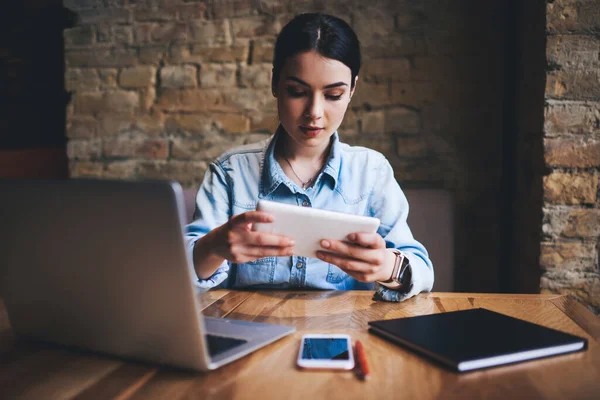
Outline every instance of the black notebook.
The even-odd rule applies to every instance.
[[[369,322],[370,332],[430,357],[457,371],[462,372],[584,350],[588,343],[586,339],[484,309],[474,309],[421,316]]]

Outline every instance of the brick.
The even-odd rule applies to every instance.
[[[270,90],[262,89],[233,88],[229,89],[227,88],[220,91],[223,93],[223,99],[224,109],[234,111],[240,111],[244,110],[259,111],[267,113],[274,113],[277,111],[276,100],[273,96]]]
[[[374,111],[363,113],[360,117],[360,121],[361,133],[371,134],[376,135],[383,134],[385,129],[384,127],[385,123],[385,118],[384,111]]]
[[[140,161],[130,160],[124,161],[109,161],[105,163],[104,171],[102,173],[102,177],[105,179],[131,179],[136,177],[137,173],[137,167]]]
[[[224,101],[220,90],[210,89],[186,89],[182,90],[170,89],[166,89],[159,92],[157,104],[159,109],[169,111],[202,111],[218,109],[222,108]]]
[[[272,63],[273,59],[274,51],[274,41],[267,39],[259,39],[253,41],[252,48],[252,63],[258,63],[265,62]]]
[[[600,277],[597,272],[593,273],[589,272],[558,271],[554,270],[543,274],[540,280],[541,293],[545,294],[554,293],[573,296],[597,314],[600,314]]]
[[[361,82],[359,81],[356,87],[355,93],[350,103],[352,107],[362,107],[360,106],[375,107],[382,106],[391,104],[391,99],[389,95],[390,86],[386,83],[373,83]]]
[[[562,70],[582,70],[600,67],[600,61],[599,57],[600,49],[600,39],[590,35],[553,35],[547,37],[546,53],[548,63],[556,65]]]
[[[353,22],[353,26],[356,33],[362,44],[365,48],[394,34],[395,26],[394,16],[385,10],[385,8],[365,7],[367,8],[356,14]]]
[[[96,26],[96,44],[99,45],[109,46],[113,43],[114,39],[113,31],[111,30],[112,26],[108,24],[101,24]]]
[[[112,29],[114,39],[114,43],[118,45],[128,45],[133,43],[133,28],[129,26],[113,26]]]
[[[94,137],[96,133],[98,122],[94,117],[85,117],[87,116],[79,117],[74,116],[67,119],[66,128],[66,133],[68,138],[73,139],[81,139]]]
[[[379,152],[386,156],[387,158],[391,158],[394,154],[395,150],[393,146],[393,142],[389,136],[390,135],[361,134],[360,135],[352,136],[347,138],[346,142],[351,145],[356,146],[360,146],[368,148]]]
[[[237,66],[233,64],[218,64],[208,63],[202,65],[200,69],[200,86],[204,88],[215,88],[232,87],[236,85],[236,76]]]
[[[411,109],[405,108],[392,108],[385,111],[384,132],[387,133],[406,133],[415,134],[421,131],[420,127],[421,123],[419,113]]]
[[[177,14],[177,19],[186,22],[190,22],[205,19],[206,15],[207,7],[204,2],[193,2],[195,3],[182,4],[176,6]]]
[[[156,90],[154,86],[144,88],[140,89],[139,93],[140,97],[140,110],[147,112],[150,112],[156,100]]]
[[[544,196],[544,201],[555,204],[595,204],[598,188],[598,173],[566,173],[555,171],[543,178]]]
[[[572,271],[587,271],[591,272],[595,271],[597,263],[597,252],[595,247],[595,243],[591,242],[571,241],[558,241],[554,242],[542,242],[541,246],[540,265],[545,269],[550,269]]]
[[[133,35],[134,43],[139,44],[150,44],[152,41],[152,31],[158,27],[158,23],[140,23],[136,24],[133,30]]]
[[[69,176],[73,178],[101,178],[103,174],[104,166],[102,162],[81,161],[69,160]]]
[[[112,158],[131,158],[154,159],[166,159],[169,155],[169,140],[164,138],[122,137],[116,138],[109,138],[104,141],[103,146],[103,152],[105,157]]]
[[[600,165],[600,140],[588,138],[552,138],[544,140],[545,153],[544,157],[547,166],[556,167],[596,167]]]
[[[205,161],[181,161],[172,160],[168,161],[143,161],[138,164],[137,169],[137,177],[149,179],[170,179],[178,181],[184,187],[198,187],[202,181],[208,165]]]
[[[165,120],[165,130],[167,134],[171,136],[176,135],[190,136],[207,135],[216,133],[216,129],[212,125],[213,120],[210,115],[198,114],[172,114]]]
[[[161,4],[158,6],[152,7],[151,5],[150,7],[140,4],[133,11],[133,18],[137,21],[149,21],[166,22],[171,21],[176,19],[177,15],[177,7],[172,4]]]
[[[461,63],[458,62],[450,56],[446,55],[428,55],[426,56],[416,56],[412,58],[411,68],[409,73],[411,81],[434,81],[442,79],[447,79],[456,75],[456,69]]]
[[[279,33],[282,27],[278,20],[265,16],[257,16],[253,17],[249,17],[236,19],[231,20],[233,35],[236,40],[241,39],[252,39],[264,36],[269,37],[273,37]]]
[[[132,21],[130,10],[123,8],[100,8],[96,9],[86,9],[78,12],[78,24],[82,25],[86,25],[88,24],[93,25],[106,23],[109,24],[126,24]]]
[[[543,219],[542,232],[548,237],[559,238],[557,237],[576,238],[597,238],[600,234],[600,209],[587,209],[569,208],[562,206],[546,206],[543,210],[544,214]]]
[[[348,109],[340,126],[338,130],[343,137],[348,136],[356,136],[359,132],[359,128],[358,121],[359,121],[356,111],[355,113],[352,109]]]
[[[154,28],[151,32],[151,39],[155,42],[159,42],[163,43],[168,42],[183,42],[187,40],[188,36],[187,25],[183,23],[167,23],[165,24],[160,24],[154,27]]]
[[[100,158],[102,153],[101,144],[101,139],[82,139],[80,140],[69,140],[67,143],[67,155],[70,160],[94,160]]]
[[[156,81],[156,68],[149,66],[137,66],[123,69],[119,75],[119,83],[121,87],[128,89],[142,88],[154,85]]]
[[[391,85],[390,98],[389,102],[392,104],[416,107],[420,108],[428,103],[435,103],[439,101],[439,96],[438,89],[434,83],[428,82],[392,82]]]
[[[561,134],[583,134],[600,133],[600,103],[580,103],[548,101],[544,111],[544,130],[547,136],[553,136]]]
[[[255,64],[251,65],[242,65],[240,68],[240,87],[265,88],[270,88],[271,86],[272,65],[268,64]]]
[[[586,71],[559,71],[551,73],[547,75],[546,86],[545,92],[547,97],[562,99],[572,99],[576,100],[587,99],[595,99],[600,98],[600,71],[596,70]]]
[[[249,47],[248,45],[237,45],[222,47],[207,48],[200,45],[193,45],[191,49],[191,56],[196,57],[201,56],[202,61],[219,63],[217,62],[244,62],[248,59]]]
[[[93,50],[70,50],[65,53],[65,58],[66,62],[69,67],[124,67],[136,65],[138,62],[138,55],[136,49],[95,49]]]
[[[410,64],[407,59],[391,58],[384,59],[380,58],[366,61],[364,64],[364,72],[361,71],[364,78],[368,81],[380,82],[391,81],[409,81],[409,76]]]
[[[251,113],[250,118],[250,130],[254,132],[258,131],[267,132],[270,134],[274,134],[279,124],[279,120],[276,113]]]
[[[213,116],[215,122],[220,129],[227,133],[232,133],[236,134],[243,133],[247,133],[250,129],[250,119],[240,114],[222,114],[214,113]]]
[[[100,84],[100,80],[97,72],[93,69],[85,69],[71,68],[66,70],[65,77],[65,90],[69,92],[82,91],[92,91],[97,90]]]
[[[596,0],[557,0],[547,4],[546,22],[548,31],[554,33],[583,32],[593,31],[596,32],[600,31],[600,7]]]
[[[421,158],[426,157],[430,153],[430,149],[428,144],[422,136],[418,136],[396,135],[396,153],[399,157],[404,158]]]
[[[241,17],[256,14],[258,10],[256,2],[252,0],[237,0],[235,1],[223,1],[221,2],[209,1],[207,12],[211,19],[220,19],[234,17]]]
[[[102,111],[103,107],[104,95],[103,93],[93,92],[82,92],[80,93],[76,93],[73,98],[74,108],[76,114],[93,114]]]
[[[64,42],[67,49],[79,46],[88,46],[94,43],[94,30],[92,26],[88,25],[85,25],[72,28],[68,28],[63,31]]]
[[[139,49],[139,63],[144,64],[159,65],[162,60],[166,58],[168,51],[168,45],[148,45],[146,46],[141,46]]]
[[[172,157],[179,160],[203,160],[211,162],[228,150],[234,147],[244,144],[245,135],[241,136],[229,137],[225,135],[210,135],[212,136],[187,138],[173,138],[171,153]]]
[[[197,85],[198,68],[193,65],[184,65],[180,66],[166,66],[160,69],[161,88],[189,88],[196,87]]]
[[[100,81],[101,89],[111,89],[117,87],[118,75],[118,69],[110,68],[98,68],[98,74]]]
[[[221,21],[198,21],[194,22],[190,25],[191,31],[191,39],[198,44],[210,47],[214,47],[232,44],[232,39],[230,33],[228,20],[223,20]]]
[[[98,136],[107,137],[115,136],[123,133],[132,134],[157,136],[162,132],[163,124],[162,115],[150,115],[134,116],[130,114],[115,113],[113,114],[104,113],[98,117],[99,123],[97,132]]]

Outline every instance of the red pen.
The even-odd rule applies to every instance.
[[[364,348],[361,342],[357,340],[355,344],[355,356],[356,362],[358,367],[356,371],[358,377],[363,380],[366,380],[370,378],[370,373],[368,365]]]

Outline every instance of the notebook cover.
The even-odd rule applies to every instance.
[[[430,315],[369,322],[371,332],[430,357],[460,372],[484,368],[571,352],[584,350],[588,347],[586,339],[484,309],[478,308]]]

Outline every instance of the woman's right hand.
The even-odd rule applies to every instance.
[[[249,211],[232,217],[228,222],[215,229],[215,234],[212,251],[217,255],[231,262],[240,264],[249,262],[266,257],[283,256],[289,256],[293,255],[293,247],[295,243],[293,239],[285,236],[263,232],[252,231],[252,225],[256,223],[269,223],[274,221],[274,217],[269,213],[258,211]]]

